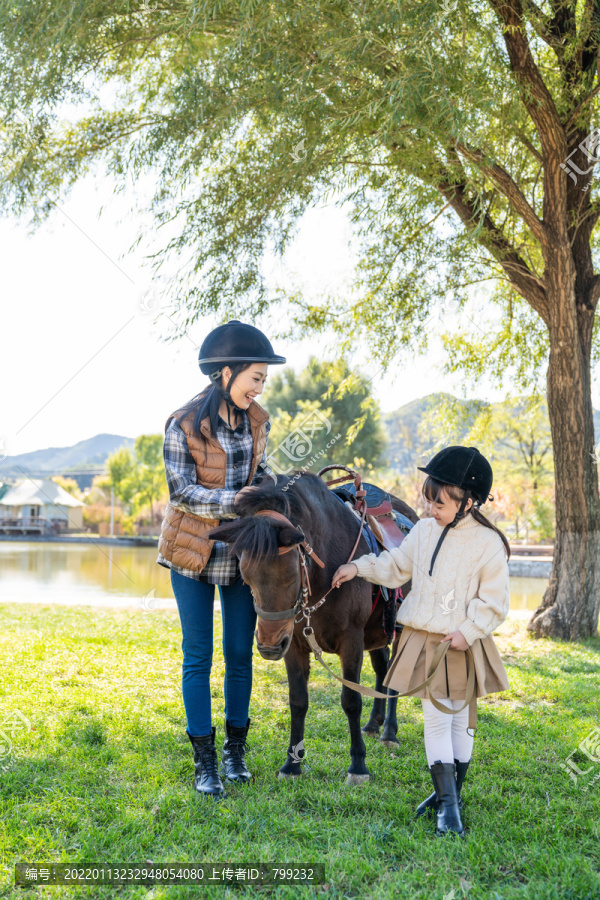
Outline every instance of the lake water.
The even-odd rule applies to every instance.
[[[15,541],[0,541],[0,602],[101,606],[105,607],[176,608],[170,581],[169,571],[156,563],[157,549],[149,547],[121,546],[91,543],[73,544]],[[512,576],[511,581],[511,615],[526,616],[540,604],[548,579],[519,577]]]

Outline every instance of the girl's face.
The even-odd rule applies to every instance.
[[[460,507],[460,502],[455,500],[450,497],[445,488],[442,488],[437,501],[430,501],[426,500],[426,509],[434,518],[438,524],[444,527],[453,521]],[[473,501],[469,499],[466,505],[465,511],[469,511]]]
[[[267,376],[268,363],[253,363],[248,368],[243,370],[235,379],[230,392],[231,398],[234,404],[240,408],[247,409],[255,398],[262,393]],[[226,387],[231,376],[231,370],[227,365],[223,369],[223,383]]]

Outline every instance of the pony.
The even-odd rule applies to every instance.
[[[265,481],[240,498],[235,508],[240,518],[221,524],[209,533],[208,537],[230,544],[229,553],[239,557],[241,577],[251,588],[258,617],[256,636],[257,648],[263,658],[273,660],[284,658],[287,674],[291,717],[290,738],[286,760],[279,772],[280,779],[302,775],[305,720],[309,705],[308,684],[310,665],[310,649],[304,634],[303,608],[313,606],[329,591],[334,573],[340,565],[347,562],[359,531],[359,522],[351,510],[336,497],[321,478],[310,472],[299,472]],[[373,585],[359,577],[331,591],[323,603],[311,613],[310,622],[317,642],[324,651],[339,656],[344,679],[359,682],[365,649],[369,652],[376,679],[376,690],[382,691],[390,657],[387,635],[382,625],[383,611],[381,596],[373,610]],[[341,705],[349,721],[351,762],[346,779],[347,785],[367,782],[370,774],[365,762],[366,750],[360,726],[362,699],[361,694],[344,685],[341,692]],[[386,699],[375,699],[368,722],[362,731],[376,736],[383,724],[382,742],[389,746],[397,745],[396,695],[391,692],[386,713]],[[415,523],[419,516],[400,499],[392,496],[392,507]],[[362,534],[355,556],[371,552],[366,539]],[[309,553],[313,551],[323,564],[322,568]],[[303,584],[310,588],[310,594],[302,592]],[[310,552],[304,553],[301,546],[308,546]]]

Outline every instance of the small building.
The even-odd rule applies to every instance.
[[[53,534],[84,530],[82,509],[84,504],[50,479],[35,479],[27,478],[11,486],[0,495],[0,533],[28,533]]]

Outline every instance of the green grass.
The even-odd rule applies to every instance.
[[[474,758],[463,790],[468,837],[464,841],[435,839],[432,820],[413,820],[414,808],[432,789],[424,755],[420,701],[403,699],[399,705],[401,748],[392,751],[369,739],[367,763],[373,776],[367,786],[352,788],[343,784],[350,757],[346,720],[340,708],[338,685],[313,664],[306,736],[306,773],[300,780],[280,781],[275,777],[287,748],[289,715],[284,665],[256,659],[248,763],[256,778],[250,785],[231,788],[228,800],[218,803],[194,795],[193,765],[180,690],[180,633],[176,613],[2,605],[0,609],[0,719],[18,709],[32,724],[16,736],[11,765],[1,774],[0,897],[197,898],[253,895],[282,898],[469,898],[559,900],[600,897],[599,846],[600,781],[587,786],[600,767],[579,752],[575,759],[581,768],[594,768],[575,785],[559,765],[599,723],[600,639],[574,645],[528,638],[522,624],[508,621],[496,636],[507,667],[512,690],[480,702]],[[144,862],[325,863],[327,879],[322,886],[156,886],[152,895],[146,886],[14,887],[14,862]],[[213,709],[219,749],[223,738],[221,623],[216,616]],[[365,679],[373,684],[370,664]]]

